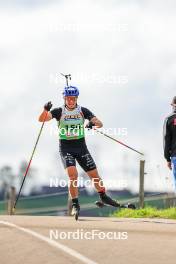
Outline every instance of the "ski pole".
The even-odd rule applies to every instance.
[[[37,139],[32,152],[28,165],[25,172],[21,186],[18,194],[14,204],[13,209],[12,208],[13,213],[15,213],[15,209],[20,196],[21,191],[23,186],[28,172],[33,158],[38,142],[44,126],[44,124],[46,120],[48,112],[47,111],[44,117],[44,120],[41,126]]]
[[[94,130],[103,135],[106,137],[107,137],[116,142],[134,151],[141,155],[145,155],[144,154],[133,148],[129,146],[118,140],[114,138],[99,130],[95,128],[93,128]]]
[[[59,73],[66,78],[66,82],[67,88],[69,86],[68,81],[69,80],[71,80],[71,74],[64,75],[63,73]]]

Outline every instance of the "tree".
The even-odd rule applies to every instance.
[[[25,194],[30,192],[32,188],[35,184],[35,180],[36,176],[35,178],[34,176],[36,172],[36,169],[35,169],[31,167],[30,168],[28,171],[27,177],[24,184],[22,192],[24,194],[25,192]],[[24,176],[28,165],[27,161],[23,160],[23,162],[22,160],[19,167],[18,176],[18,187],[20,187]]]
[[[2,192],[2,198],[4,198],[8,196],[9,191],[11,186],[15,187],[15,176],[12,170],[12,167],[8,165],[4,165],[0,170],[0,184],[2,189],[1,194]]]

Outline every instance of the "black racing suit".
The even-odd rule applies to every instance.
[[[96,168],[96,165],[92,157],[87,148],[86,141],[85,143],[85,138],[81,138],[79,139],[67,140],[63,139],[59,139],[59,150],[64,168],[66,168],[70,166],[76,166],[76,160],[85,172],[92,170]],[[85,119],[91,120],[95,116],[91,111],[84,107],[81,107],[81,110]],[[52,110],[51,111],[52,117],[56,119],[59,122],[62,114],[62,108],[60,107]]]
[[[163,134],[164,144],[164,155],[165,159],[169,162],[171,161],[171,157],[176,157],[176,110],[174,110],[174,112],[167,117],[166,118],[164,124]]]

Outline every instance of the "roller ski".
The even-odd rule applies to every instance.
[[[115,200],[114,200],[105,193],[100,193],[100,200],[95,202],[95,203],[97,207],[102,208],[106,206],[111,206],[119,208],[123,208],[136,209],[135,205],[130,203],[129,203],[122,205],[118,202]]]
[[[73,203],[72,206],[72,210],[71,215],[74,216],[76,221],[78,220],[80,208],[79,204]]]

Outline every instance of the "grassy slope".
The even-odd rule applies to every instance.
[[[159,210],[153,207],[147,207],[143,209],[130,210],[132,209],[124,209],[117,211],[112,214],[112,216],[119,217],[136,218],[159,218],[172,219],[176,219],[176,208],[172,207],[173,208],[163,209]]]

